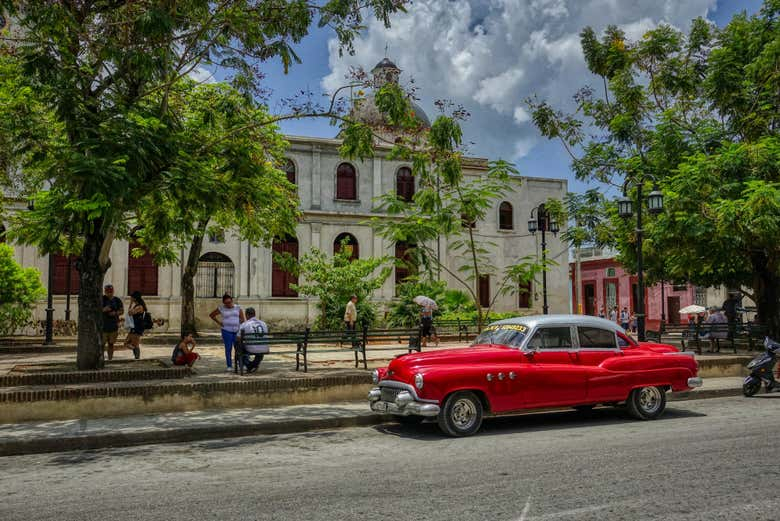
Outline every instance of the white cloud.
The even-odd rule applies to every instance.
[[[388,46],[388,55],[403,71],[402,80],[414,78],[423,107],[433,116],[433,100],[445,98],[464,105],[473,115],[465,125],[466,137],[475,142],[471,152],[479,155],[515,159],[529,153],[540,138],[524,106],[524,99],[535,94],[560,106],[569,105],[573,92],[584,84],[595,84],[595,79],[585,69],[579,43],[579,32],[588,24],[599,32],[611,23],[621,26],[632,39],[639,36],[662,21],[683,28],[695,17],[705,15],[716,6],[715,0],[416,0],[410,6],[407,14],[393,18],[392,28],[386,29],[377,21],[370,21],[365,32],[355,43],[356,55],[339,58],[336,41],[329,41],[329,64],[332,72],[322,80],[324,88],[331,91],[345,82],[349,67],[362,66],[368,70],[383,57]]]

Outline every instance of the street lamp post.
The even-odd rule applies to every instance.
[[[645,341],[646,313],[644,299],[645,293],[643,255],[643,237],[644,233],[642,217],[644,177],[636,181],[636,198],[637,202],[636,217],[636,229],[637,283],[636,309],[638,341]],[[656,186],[647,198],[648,210],[651,214],[657,214],[663,211],[663,196]],[[618,215],[623,218],[629,218],[633,216],[633,202],[626,194],[629,180],[627,179],[624,188],[624,196],[618,202]]]
[[[543,297],[543,314],[549,314],[547,290],[546,259],[546,232],[549,231],[556,235],[559,230],[558,223],[552,219],[543,202],[531,211],[530,218],[528,222],[528,229],[531,234],[535,235],[536,231],[541,231],[542,264],[543,268],[542,273]]]
[[[53,345],[53,315],[54,311],[53,306],[53,275],[54,269],[53,256],[49,252],[48,257],[47,292],[47,301],[46,316],[44,345]],[[32,211],[35,208],[33,199],[30,199],[27,206],[28,210]]]

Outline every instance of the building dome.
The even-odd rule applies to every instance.
[[[377,107],[375,100],[375,92],[384,85],[388,83],[398,84],[399,77],[401,71],[392,61],[387,58],[383,58],[371,71],[373,78],[372,82],[374,90],[366,95],[364,98],[356,99],[351,110],[351,116],[357,120],[375,128],[383,128],[389,130],[393,130]],[[411,107],[416,118],[423,127],[428,128],[431,126],[430,120],[424,110],[416,103],[410,100]]]

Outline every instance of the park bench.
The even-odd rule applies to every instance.
[[[303,331],[296,331],[280,333],[252,333],[245,336],[245,344],[268,344],[269,352],[264,356],[285,355],[295,354],[296,358],[296,372],[302,367],[304,372],[308,372],[308,361],[309,349],[315,345],[325,345],[331,349],[316,349],[317,353],[353,351],[355,355],[355,368],[359,366],[359,355],[362,354],[364,368],[368,369],[362,337],[357,332],[337,331],[312,331],[308,328]],[[235,372],[243,375],[243,355],[246,354],[242,342],[237,341],[235,345]],[[276,350],[274,346],[295,346],[294,350],[288,349]]]
[[[751,351],[763,349],[763,342],[769,331],[767,326],[749,322],[744,326],[745,335],[747,336],[748,346]]]
[[[729,344],[736,355],[737,347],[735,342],[736,332],[736,326],[725,323],[712,323],[710,324],[705,323],[697,325],[695,339],[697,353],[702,354],[702,342],[709,342],[711,337],[715,342],[718,353],[721,347],[721,342]],[[716,338],[712,338],[713,334]]]
[[[476,320],[467,321],[456,319],[442,320],[438,319],[434,321],[433,325],[436,336],[440,336],[444,334],[457,334],[459,342],[468,339],[470,330],[476,333]]]
[[[371,343],[396,343],[401,344],[406,343],[406,348],[409,354],[414,351],[421,352],[421,328],[415,328],[375,329],[369,329],[364,326],[362,341],[364,349],[368,349]],[[384,351],[397,350],[399,347],[385,345],[383,346],[375,346],[370,348],[371,351]]]

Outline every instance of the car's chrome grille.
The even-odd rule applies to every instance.
[[[396,388],[381,387],[381,400],[388,402],[395,402],[397,396],[401,390]]]

